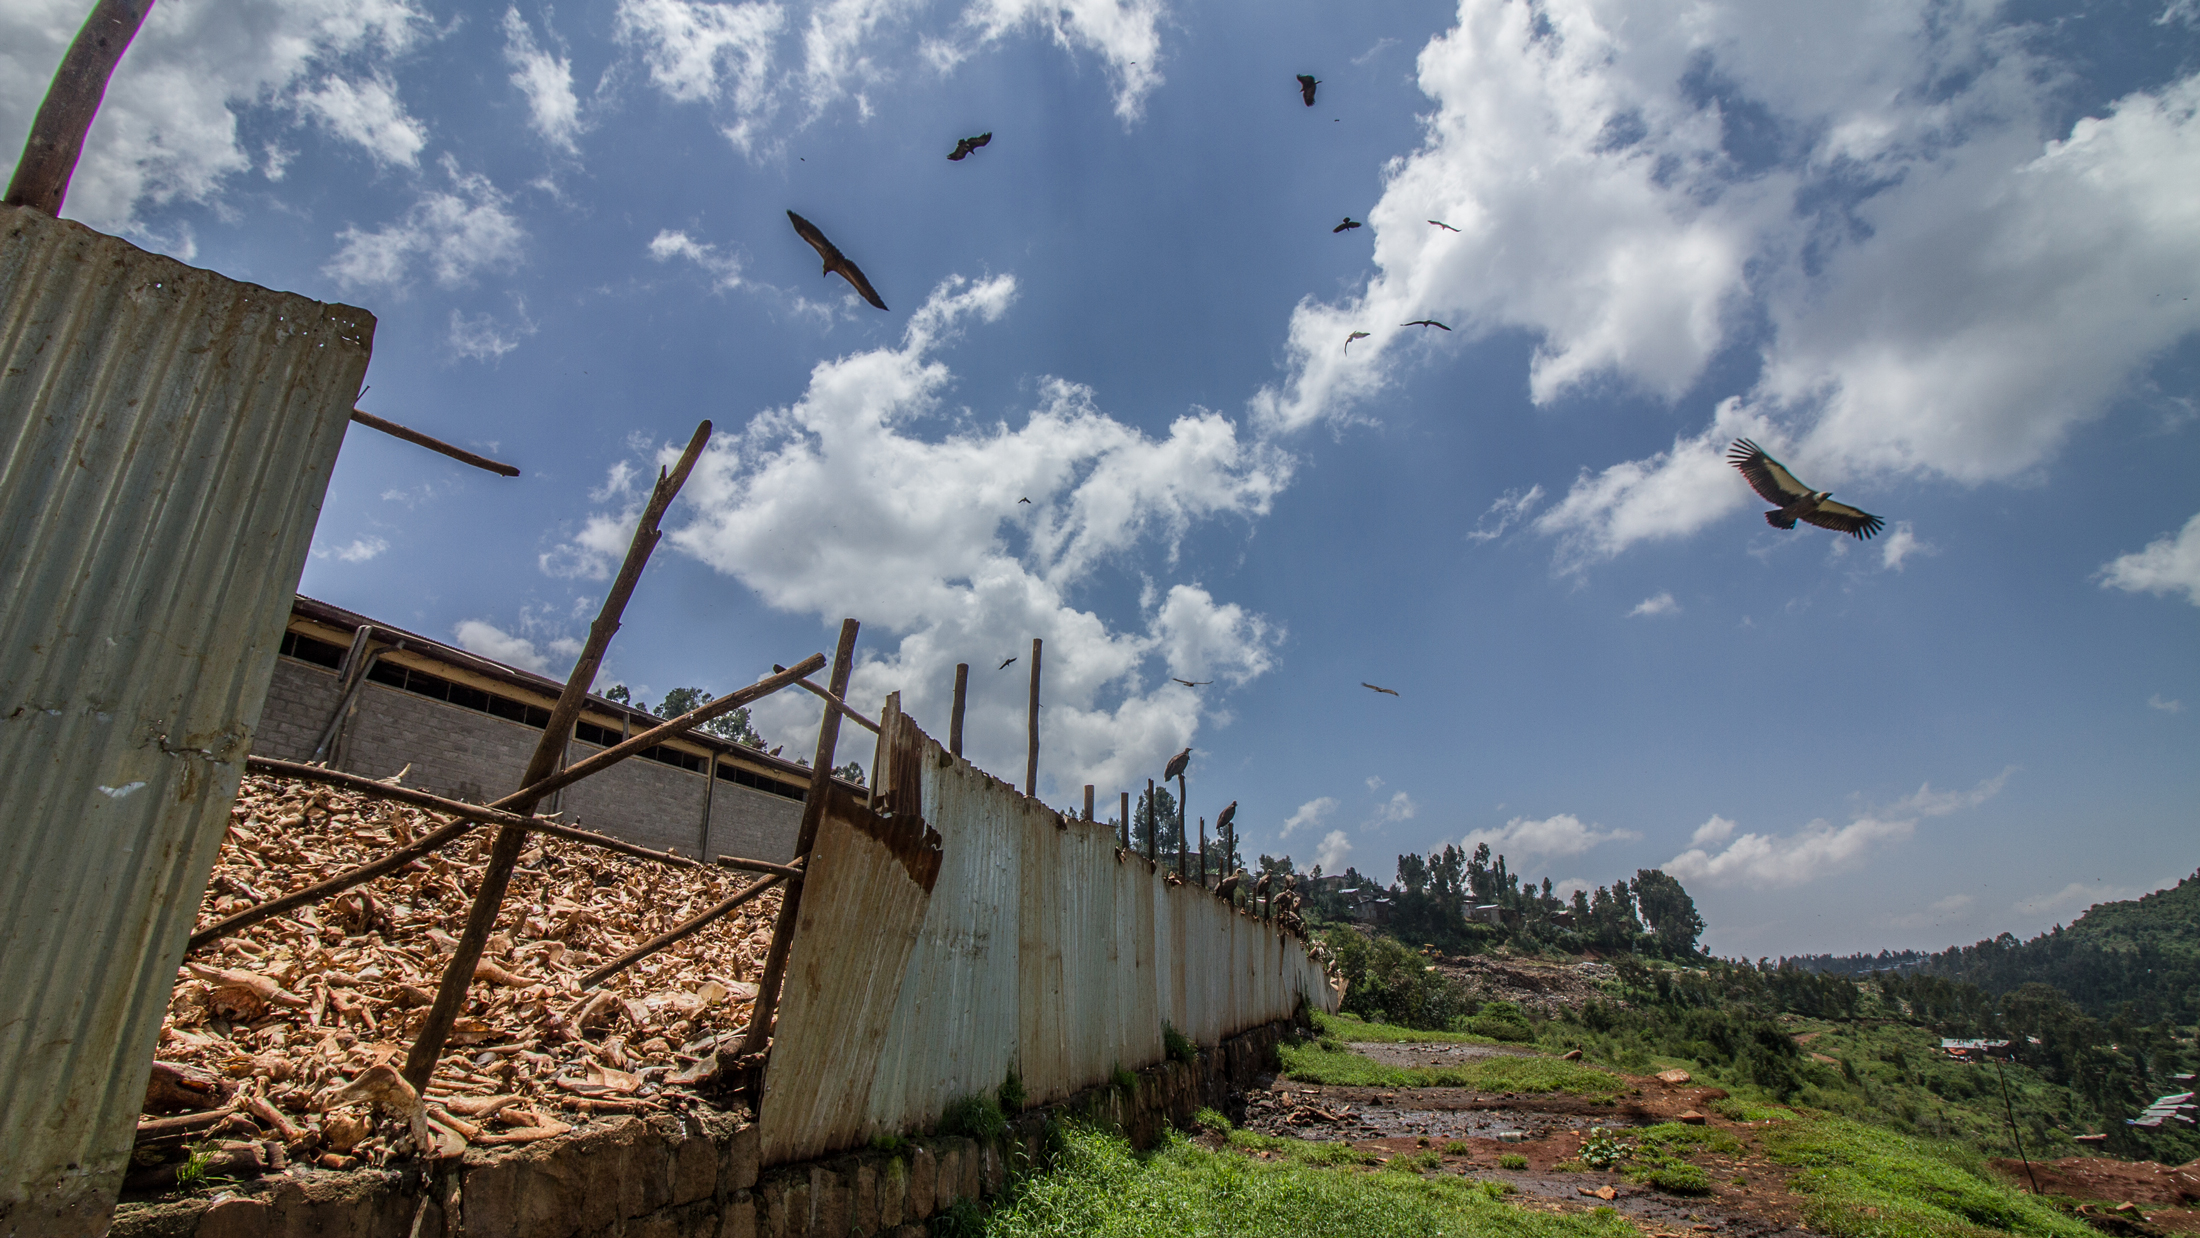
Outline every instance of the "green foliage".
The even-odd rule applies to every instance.
[[[1196,1064],[1199,1054],[1197,1045],[1166,1021],[1163,1028],[1163,1038],[1166,1056],[1170,1059],[1189,1064]]]
[[[1741,1140],[1724,1131],[1713,1127],[1667,1122],[1640,1129],[1633,1133],[1643,1147],[1669,1155],[1684,1155],[1697,1151],[1706,1151],[1729,1156],[1739,1156],[1745,1151]]]
[[[1301,1140],[1258,1133],[1240,1129],[1231,1131],[1226,1138],[1230,1145],[1248,1151],[1280,1154],[1286,1159],[1303,1164],[1332,1166],[1373,1165],[1378,1159],[1374,1154],[1361,1151],[1341,1142]]]
[[[1519,1171],[1526,1170],[1529,1166],[1528,1160],[1523,1153],[1502,1153],[1498,1158],[1498,1166],[1502,1169],[1512,1171]]]
[[[765,741],[752,727],[748,709],[743,706],[700,725],[696,729],[720,738],[760,750],[765,747]],[[669,690],[652,712],[660,718],[678,717],[703,705],[714,699],[708,691],[699,687],[683,687]],[[625,685],[616,685],[605,693],[607,699],[628,702],[629,698]]]
[[[1149,1156],[1135,1155],[1122,1140],[1088,1131],[1072,1131],[1055,1170],[1016,1182],[982,1221],[982,1232],[995,1238],[1104,1234],[1126,1238],[1225,1233],[1243,1238],[1435,1238],[1635,1238],[1634,1231],[1617,1219],[1533,1212],[1498,1202],[1502,1194],[1449,1176],[1353,1172],[1288,1159],[1259,1162],[1234,1151],[1214,1152],[1177,1137]]]
[[[1517,1003],[1506,1001],[1492,1001],[1483,1003],[1478,1013],[1455,1021],[1453,1030],[1482,1036],[1498,1042],[1524,1043],[1536,1040],[1536,1031]]]
[[[1442,1145],[1440,1151],[1447,1156],[1472,1156],[1473,1147],[1465,1139],[1454,1139],[1446,1142]]]
[[[1729,1098],[1713,1103],[1713,1110],[1723,1116],[1735,1121],[1746,1122],[1791,1121],[1799,1118],[1796,1112],[1783,1106],[1763,1104]]]
[[[1345,1012],[1414,1029],[1438,1030],[1451,1028],[1455,1021],[1471,1015],[1478,1006],[1464,986],[1431,968],[1424,958],[1388,935],[1371,938],[1350,929],[1335,929],[1323,938],[1335,959],[1338,971],[1347,983],[1343,1007]]]
[[[1025,1088],[1018,1072],[1012,1066],[1007,1072],[1003,1082],[996,1091],[995,1098],[1003,1115],[1020,1113],[1024,1107],[1027,1098]]]
[[[1596,1127],[1585,1140],[1577,1158],[1593,1169],[1606,1170],[1616,1168],[1635,1152],[1637,1145],[1620,1137],[1616,1132]]]
[[[1706,1170],[1691,1164],[1681,1163],[1654,1168],[1642,1177],[1642,1181],[1655,1189],[1674,1194],[1693,1196],[1710,1194],[1713,1188]]]
[[[1332,1015],[1317,1011],[1311,1013],[1311,1019],[1322,1041],[1336,1046],[1335,1051],[1341,1051],[1344,1043],[1448,1043],[1489,1044],[1490,1038],[1469,1033],[1416,1028],[1389,1023],[1371,1023],[1349,1014]]]
[[[176,1189],[180,1191],[194,1190],[208,1184],[209,1178],[207,1167],[211,1158],[205,1149],[194,1149],[176,1169],[175,1178]]]
[[[997,1139],[1007,1131],[1007,1121],[995,1096],[980,1092],[966,1096],[950,1103],[943,1113],[939,1126],[939,1133],[950,1136],[966,1136],[989,1142]]]
[[[1507,1054],[1473,1060],[1452,1066],[1404,1068],[1383,1065],[1354,1053],[1325,1051],[1318,1045],[1284,1044],[1278,1048],[1287,1078],[1331,1086],[1410,1087],[1420,1086],[1465,1087],[1487,1092],[1561,1092],[1593,1097],[1611,1097],[1625,1090],[1627,1084],[1617,1076],[1601,1068],[1539,1055]]]
[[[1433,1151],[1417,1151],[1413,1153],[1395,1156],[1383,1164],[1384,1170],[1401,1172],[1424,1173],[1440,1168],[1441,1162],[1440,1155]]]
[[[1946,1143],[1906,1137],[1884,1129],[1841,1119],[1812,1119],[1768,1128],[1762,1140],[1771,1158],[1801,1168],[1790,1187],[1808,1198],[1804,1219],[1814,1229],[1843,1238],[1982,1238],[1982,1230],[2047,1238],[2088,1238],[2095,1231],[2046,1204],[1987,1178],[1977,1156]]]
[[[1195,1129],[1207,1130],[1226,1135],[1234,1129],[1233,1125],[1225,1115],[1209,1107],[1202,1107],[1196,1111],[1192,1117],[1192,1124]]]
[[[835,768],[831,771],[833,776],[860,786],[866,786],[865,771],[859,762],[851,760],[843,765]]]
[[[1117,1063],[1111,1072],[1110,1081],[1113,1088],[1125,1098],[1136,1096],[1138,1088],[1138,1080],[1135,1074]]]
[[[880,1134],[871,1139],[869,1146],[873,1151],[888,1155],[898,1155],[906,1148],[906,1142],[901,1136],[894,1134]]]

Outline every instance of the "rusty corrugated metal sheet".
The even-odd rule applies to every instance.
[[[883,715],[879,782],[902,801],[911,769],[921,778],[921,822],[887,824],[837,800],[819,837],[794,941],[759,1118],[766,1164],[808,1159],[934,1122],[953,1099],[998,1087],[1011,1067],[1019,1072],[1031,1104],[1052,1101],[1105,1081],[1117,1066],[1137,1069],[1162,1059],[1165,1021],[1205,1045],[1292,1013],[1301,1000],[1333,1012],[1338,995],[1303,943],[1228,907],[1194,885],[1171,886],[1140,857],[1119,854],[1109,827],[1069,820],[948,753],[890,706]],[[936,881],[922,892],[884,836],[889,829],[935,831],[939,849]]]
[[[326,485],[371,351],[372,315],[226,279],[25,208],[0,207],[0,598],[7,599],[0,651],[0,787],[10,859],[0,883],[0,918],[10,938],[0,961],[0,1208],[10,1232],[101,1234],[127,1162],[161,1013],[234,796]]]

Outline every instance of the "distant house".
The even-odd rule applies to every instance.
[[[1959,1061],[1978,1062],[1990,1059],[2008,1059],[2013,1057],[2011,1040],[1957,1039],[1943,1038],[1940,1043],[1941,1051]]]
[[[1523,917],[1518,910],[1503,907],[1497,904],[1483,904],[1472,906],[1467,918],[1497,927],[1516,927],[1522,923]]]

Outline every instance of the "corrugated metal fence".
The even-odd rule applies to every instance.
[[[1011,1068],[1019,1072],[1031,1103],[1046,1103],[1106,1081],[1117,1066],[1138,1069],[1163,1059],[1164,1022],[1203,1045],[1292,1014],[1301,1002],[1333,1012],[1339,998],[1304,942],[1232,908],[1195,885],[1170,885],[1140,857],[1120,854],[1109,826],[1068,819],[949,753],[889,704],[882,722],[877,788],[871,806],[836,797],[817,839],[788,965],[759,1120],[766,1164],[802,1160],[862,1144],[875,1135],[929,1125],[956,1098],[998,1087]]]
[[[0,896],[8,947],[0,953],[0,1227],[11,1233],[102,1234],[131,1148],[159,1021],[242,771],[321,502],[371,348],[372,315],[222,278],[28,208],[0,207],[0,731],[0,791],[7,855]]]

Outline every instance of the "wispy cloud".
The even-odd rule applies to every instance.
[[[1699,845],[1674,857],[1663,866],[1667,872],[1681,880],[1702,880],[1715,885],[1747,884],[1778,887],[1800,885],[1854,865],[1877,846],[1909,838],[1914,831],[1914,821],[1862,818],[1838,828],[1820,819],[1785,837],[1744,832],[1715,853]],[[1734,827],[1732,822],[1721,822],[1728,831]]]
[[[1584,823],[1574,814],[1562,813],[1542,819],[1514,817],[1502,827],[1468,832],[1460,846],[1470,851],[1486,842],[1494,853],[1515,857],[1578,855],[1606,842],[1641,838],[1638,832],[1625,829],[1605,829],[1599,825]]]
[[[513,70],[509,80],[527,99],[532,127],[550,145],[569,154],[578,152],[576,140],[582,129],[578,99],[574,91],[570,59],[544,49],[516,7],[508,8],[502,24],[506,38],[504,57]]]
[[[2183,711],[2184,705],[2181,699],[2166,699],[2157,693],[2149,696],[2147,703],[2150,708],[2166,713],[2175,714]]]
[[[1470,531],[1465,535],[1469,540],[1484,542],[1495,540],[1524,518],[1544,497],[1544,490],[1538,483],[1525,491],[1508,490],[1495,501],[1479,521],[1476,529]]]
[[[1933,545],[1916,537],[1912,523],[1908,521],[1900,521],[1895,523],[1880,546],[1882,568],[1899,572],[1910,557],[1917,556],[1928,556],[1938,552]]]
[[[416,262],[424,261],[437,283],[449,288],[467,284],[477,272],[517,265],[526,233],[504,195],[483,175],[460,172],[455,160],[446,155],[442,164],[453,188],[424,193],[401,219],[370,232],[348,226],[338,237],[340,248],[323,270],[347,286],[396,286],[408,280]]]
[[[2193,605],[2200,606],[2200,514],[2196,514],[2175,535],[2164,535],[2139,551],[2120,557],[2103,566],[2099,575],[2102,587],[2167,595],[2182,592]]]
[[[740,259],[731,252],[722,252],[713,244],[699,242],[683,231],[666,229],[659,232],[652,240],[648,248],[651,258],[661,263],[678,258],[694,263],[710,275],[714,290],[734,289],[742,284]]]
[[[349,563],[361,563],[373,560],[388,550],[390,543],[383,537],[372,535],[363,535],[344,545],[325,549],[316,548],[313,552],[315,558],[330,558]]]
[[[1279,832],[1279,838],[1287,838],[1298,829],[1306,827],[1318,828],[1328,820],[1338,807],[1338,800],[1325,796],[1308,801],[1300,806],[1285,822]]]
[[[1663,591],[1657,595],[1640,602],[1628,612],[1630,617],[1653,617],[1680,613],[1681,607],[1669,591]]]

